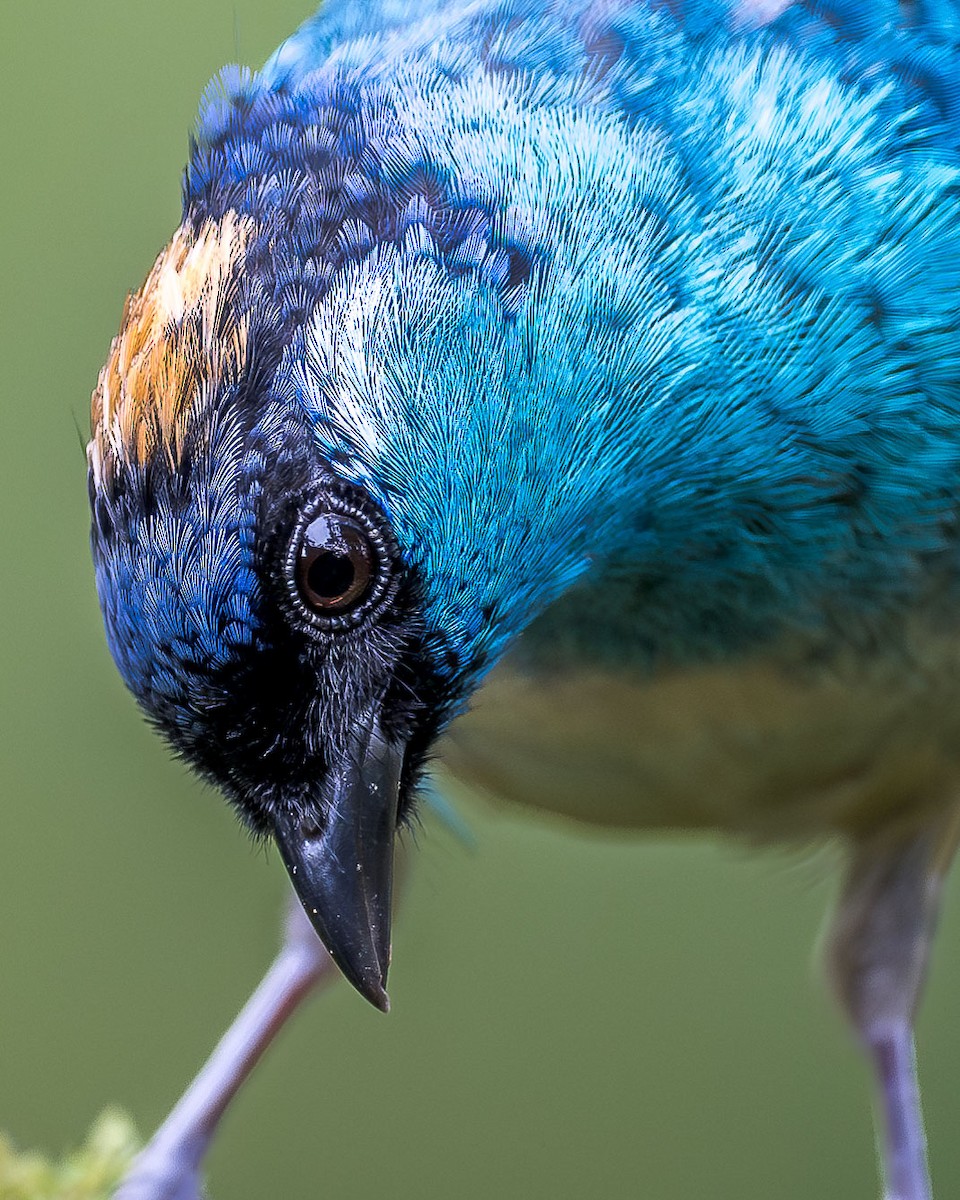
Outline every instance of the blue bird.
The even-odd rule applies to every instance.
[[[839,839],[849,866],[826,948],[831,982],[877,1071],[887,1200],[930,1200],[911,1037],[943,881],[960,829],[960,312],[960,4],[955,0],[563,0],[335,0],[291,37],[258,73],[229,68],[207,89],[184,177],[183,222],[126,309],[93,398],[89,477],[96,576],[110,648],[127,685],[174,748],[221,788],[251,831],[275,840],[309,920],[343,973],[372,1004],[386,1009],[394,832],[410,820],[433,751],[457,774],[515,801],[613,827],[711,830],[761,840]]]

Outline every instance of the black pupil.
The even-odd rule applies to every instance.
[[[307,583],[310,590],[319,596],[335,600],[344,595],[353,585],[356,573],[353,562],[347,554],[328,550],[319,552],[307,570]]]

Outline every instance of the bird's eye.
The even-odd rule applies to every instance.
[[[302,600],[317,614],[333,616],[349,613],[366,601],[377,578],[379,566],[377,551],[363,525],[344,514],[326,513],[315,516],[303,529],[296,561],[296,582]]]
[[[279,534],[289,530],[279,563],[288,603],[287,616],[302,629],[336,634],[374,622],[395,593],[401,579],[397,547],[387,520],[368,497],[345,486],[321,489],[294,498],[289,512],[293,519],[292,530],[285,520],[276,527]]]

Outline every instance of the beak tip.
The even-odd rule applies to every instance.
[[[343,974],[356,991],[375,1008],[384,1013],[389,1011],[390,1003],[386,987],[386,972],[358,969],[358,963],[335,959]]]

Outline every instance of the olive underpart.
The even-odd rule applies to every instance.
[[[348,516],[335,513],[326,513],[317,516],[304,528],[297,558],[296,572],[298,589],[304,601],[316,612],[329,615],[343,614],[357,607],[368,595],[374,582],[377,557],[366,529]]]

